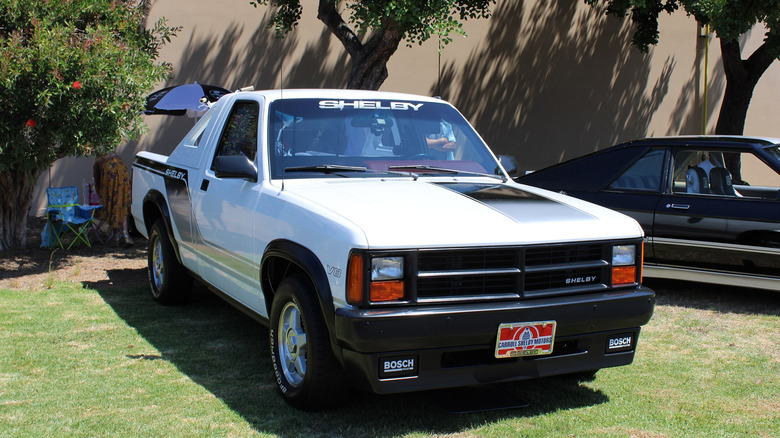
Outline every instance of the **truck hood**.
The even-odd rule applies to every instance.
[[[512,183],[434,182],[422,180],[318,180],[286,182],[285,191],[305,199],[344,218],[362,230],[370,248],[423,247],[526,244],[640,237],[643,232],[635,220],[624,215],[577,199],[535,188]]]

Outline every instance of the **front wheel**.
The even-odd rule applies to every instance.
[[[192,286],[192,280],[187,273],[185,268],[178,261],[167,231],[164,221],[160,219],[153,224],[150,232],[147,252],[148,260],[148,272],[149,282],[153,298],[159,303],[165,305],[171,305],[183,302]]]
[[[269,333],[270,352],[275,376],[280,391],[286,402],[295,407],[304,410],[316,410],[334,406],[342,401],[345,390],[340,367],[331,349],[328,333],[318,303],[311,286],[302,276],[292,276],[282,281],[278,288],[272,304]]]

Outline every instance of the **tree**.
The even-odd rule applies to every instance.
[[[145,104],[145,95],[158,81],[167,77],[171,66],[156,62],[158,50],[176,32],[161,19],[149,31],[144,27],[147,2],[112,0],[62,0],[54,1],[0,0],[0,104],[4,113],[0,121],[0,251],[26,247],[27,214],[31,204],[34,187],[40,175],[56,160],[68,156],[85,156],[106,151],[140,134],[144,126],[139,111]]]
[[[726,82],[726,86],[715,131],[718,135],[742,135],[749,106],[756,84],[763,74],[780,54],[780,7],[777,0],[584,0],[591,6],[607,3],[607,14],[625,18],[630,13],[632,22],[637,26],[632,39],[633,46],[646,53],[649,46],[657,44],[659,38],[658,19],[661,12],[674,13],[681,5],[688,15],[692,15],[701,26],[709,26],[719,39]],[[739,38],[759,23],[767,28],[763,44],[743,60]],[[735,180],[741,180],[738,157],[727,157],[727,166]]]
[[[339,0],[319,0],[317,17],[342,44],[352,60],[352,67],[347,87],[353,89],[378,89],[388,76],[387,63],[403,39],[409,44],[422,43],[434,35],[441,36],[443,44],[450,42],[452,33],[464,35],[461,22],[469,18],[485,18],[490,16],[489,6],[496,0],[363,0],[346,2],[350,22],[354,28],[347,24],[338,9]],[[260,0],[249,2],[256,6],[270,4],[278,8],[269,25],[281,36],[292,30],[300,19],[302,8],[299,0]],[[362,40],[360,34],[368,35]]]

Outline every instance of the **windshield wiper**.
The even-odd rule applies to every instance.
[[[398,166],[389,166],[387,170],[410,170],[425,171],[431,173],[435,173],[462,174],[486,177],[497,179],[501,179],[504,183],[508,180],[500,175],[494,175],[483,173],[438,167],[425,165],[400,165]]]
[[[285,168],[285,172],[320,172],[324,173],[347,172],[366,172],[368,168],[359,166],[352,166],[328,164],[326,165],[318,165],[295,167],[289,167]]]

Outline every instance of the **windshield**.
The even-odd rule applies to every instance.
[[[322,177],[336,173],[342,175],[385,175],[403,173],[430,176],[470,174],[502,175],[499,166],[483,142],[463,117],[450,106],[443,103],[385,100],[357,100],[289,99],[273,102],[270,107],[271,128],[268,141],[271,146],[271,165],[272,177],[299,178]]]

